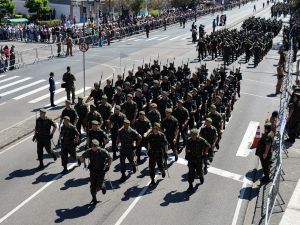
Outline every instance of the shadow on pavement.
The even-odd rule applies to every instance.
[[[173,191],[172,191],[167,194],[166,195],[163,200],[165,201],[160,204],[160,205],[164,207],[167,206],[172,203],[178,203],[188,201],[190,196],[193,193],[188,193],[185,191],[181,192]],[[194,192],[196,191],[197,187],[195,187]]]
[[[122,201],[126,201],[130,199],[130,198],[134,198],[138,197],[141,192],[145,187],[142,187],[135,186],[128,188],[124,193],[124,197],[121,198]],[[152,193],[153,188],[148,188],[144,194],[145,195]],[[157,186],[158,182],[156,185]]]
[[[74,219],[85,216],[92,212],[95,208],[95,205],[86,204],[82,206],[77,206],[71,209],[60,209],[56,210],[56,213],[59,218],[58,217],[55,221],[55,223],[62,223],[64,220],[69,219]]]
[[[45,183],[52,181],[53,179],[59,175],[60,174],[49,174],[46,172],[43,173],[37,177],[35,181],[33,182],[32,183],[32,184]],[[58,178],[59,180],[59,177]]]
[[[89,179],[88,177],[86,178],[75,179],[73,178],[68,180],[64,183],[64,187],[61,187],[60,190],[66,190],[70,188],[77,187],[81,186],[86,185],[89,183]]]
[[[18,178],[22,177],[31,176],[35,174],[35,173],[40,171],[35,168],[31,168],[33,169],[20,169],[16,170],[9,174],[9,176],[4,179],[6,180],[10,180],[14,178]],[[44,168],[45,169],[51,164],[55,162],[50,162],[46,164]]]

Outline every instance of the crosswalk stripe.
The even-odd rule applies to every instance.
[[[180,38],[182,36],[177,36],[175,37],[170,39],[170,40],[174,40]]]
[[[151,38],[146,40],[146,41],[150,41],[158,38],[159,37],[155,37]]]
[[[168,36],[164,37],[157,40],[163,40],[168,38],[170,36]]]
[[[36,103],[44,99],[49,98],[50,94],[48,93],[49,94],[44,95],[30,101],[28,102],[31,103]],[[61,88],[57,90],[56,91],[55,93],[57,94],[65,90],[64,88]]]
[[[185,40],[189,37],[185,37],[180,40]]]
[[[127,39],[127,41],[133,40],[137,39],[135,38],[136,37]]]
[[[62,102],[63,102],[67,99],[66,95],[65,97],[63,97],[59,99],[58,99],[53,103],[56,105],[57,105]],[[80,94],[84,92],[84,90],[83,88],[75,92],[75,96],[76,95]],[[91,87],[86,87],[85,89],[87,90],[91,89]],[[51,105],[49,104],[44,107],[48,107]],[[49,94],[48,95],[49,97]]]
[[[136,42],[143,40],[144,39],[135,39],[137,40],[133,40]]]
[[[29,77],[22,79],[8,84],[1,86],[0,85],[0,90],[1,90],[8,87],[13,86],[13,85],[21,83],[26,81],[32,79],[31,77]]]
[[[28,96],[36,93],[45,89],[49,88],[49,85],[44,85],[46,86],[43,86],[39,88],[35,89],[31,91],[18,96],[12,99],[16,100],[19,100],[24,98]],[[59,84],[61,82],[55,82],[55,84]]]
[[[18,76],[15,76],[11,77],[1,80],[0,83],[1,83],[14,79],[20,77]]]
[[[35,85],[41,83],[45,81],[46,80],[38,80],[38,81],[28,84],[24,86],[22,86],[18,88],[16,88],[12,90],[2,93],[0,93],[0,96],[5,96],[19,91]]]
[[[5,75],[0,75],[0,78],[7,76]]]

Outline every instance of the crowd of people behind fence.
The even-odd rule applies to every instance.
[[[150,24],[151,29],[162,27],[165,23],[172,24],[180,21],[181,17],[192,20],[197,16],[200,16],[210,13],[231,9],[242,4],[245,4],[249,1],[242,1],[242,2],[216,6],[210,6],[200,10],[197,10],[196,15],[194,10],[167,10],[162,12],[157,16],[148,16],[139,18],[131,16],[126,17],[122,16],[113,21],[100,20],[92,18],[88,18],[86,23],[81,26],[74,24],[67,25],[62,23],[61,26],[51,27],[44,25],[40,25],[33,23],[28,24],[6,25],[0,27],[0,40],[9,40],[29,42],[39,42],[54,43],[58,32],[62,37],[62,42],[70,33],[72,38],[78,38],[91,35],[99,36],[101,32],[105,31],[105,35],[112,39],[115,38],[119,38],[139,32],[144,31],[144,27],[146,23]]]
[[[15,47],[13,44],[9,49],[8,45],[4,45],[6,46],[0,46],[0,57],[1,55],[0,62],[0,73],[6,72],[6,71],[15,69],[15,64],[16,58],[15,51]]]

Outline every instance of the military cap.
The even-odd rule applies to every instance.
[[[151,106],[152,107],[157,107],[157,104],[156,103],[152,103]]]
[[[165,111],[165,112],[172,113],[173,109],[172,111],[172,108],[167,108]]]
[[[197,92],[198,91],[197,88],[192,88],[194,89],[192,90]]]
[[[83,100],[83,96],[78,96],[78,100],[79,99]]]
[[[92,123],[92,125],[99,125],[99,122],[96,120],[94,120],[90,123]]]
[[[160,128],[161,127],[159,123],[155,122],[154,125],[154,127]]]
[[[143,91],[139,88],[135,90],[138,92],[142,92]]]
[[[216,98],[222,99],[221,96],[217,96]]]
[[[126,81],[128,82],[125,82],[125,86],[126,85],[130,86],[130,82]]]
[[[144,88],[146,85],[146,87],[150,86],[146,83],[142,85],[144,85]]]
[[[190,93],[188,93],[187,96],[192,97],[192,94]]]
[[[92,145],[97,146],[99,146],[99,141],[96,139],[94,139],[90,142],[92,142]]]
[[[156,84],[159,84],[159,81],[158,80],[154,80],[155,85]]]
[[[142,80],[142,78],[140,77],[136,78],[139,80]]]
[[[91,103],[93,104],[90,104],[90,107],[95,108],[96,108],[95,104]]]
[[[216,106],[215,105],[211,105],[210,109],[211,108],[212,109],[216,109]]]
[[[54,76],[54,73],[52,72],[50,72],[50,76]]]
[[[177,102],[183,104],[183,100],[179,99],[178,98]]]
[[[122,75],[118,74],[120,75],[117,75],[118,78],[122,78]]]
[[[43,113],[46,113],[47,111],[47,110],[43,108],[42,107],[39,111]]]
[[[176,89],[176,87],[175,86],[171,86],[171,89]]]
[[[116,89],[121,91],[123,89],[119,86],[117,86]]]
[[[115,110],[121,110],[121,107],[118,105],[116,105],[115,108]]]
[[[167,95],[169,93],[166,91],[162,91],[162,94]]]
[[[212,120],[209,116],[208,118],[207,116],[206,121],[212,122]]]
[[[106,99],[107,101],[107,96],[106,95],[102,95],[102,99]]]
[[[70,121],[70,117],[69,116],[65,116],[62,118]]]
[[[166,76],[164,76],[163,79],[168,80],[168,77]]]
[[[124,123],[129,124],[130,124],[130,122],[127,118],[126,120],[125,118]]]
[[[145,115],[145,112],[144,111],[140,111],[139,114],[141,115]]]
[[[70,100],[66,100],[65,103],[67,103],[71,104],[71,101]]]
[[[127,97],[131,97],[132,98],[133,97],[132,94],[128,94]]]
[[[194,134],[198,134],[198,129],[195,128],[191,130],[191,133]]]

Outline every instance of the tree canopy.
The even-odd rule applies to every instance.
[[[3,18],[6,14],[10,13],[8,14],[13,14],[15,10],[15,3],[11,0],[0,0],[0,18]]]
[[[31,13],[36,13],[38,18],[45,16],[45,15],[51,11],[51,6],[50,8],[48,0],[26,0],[25,5],[26,8],[28,8],[28,11]]]

